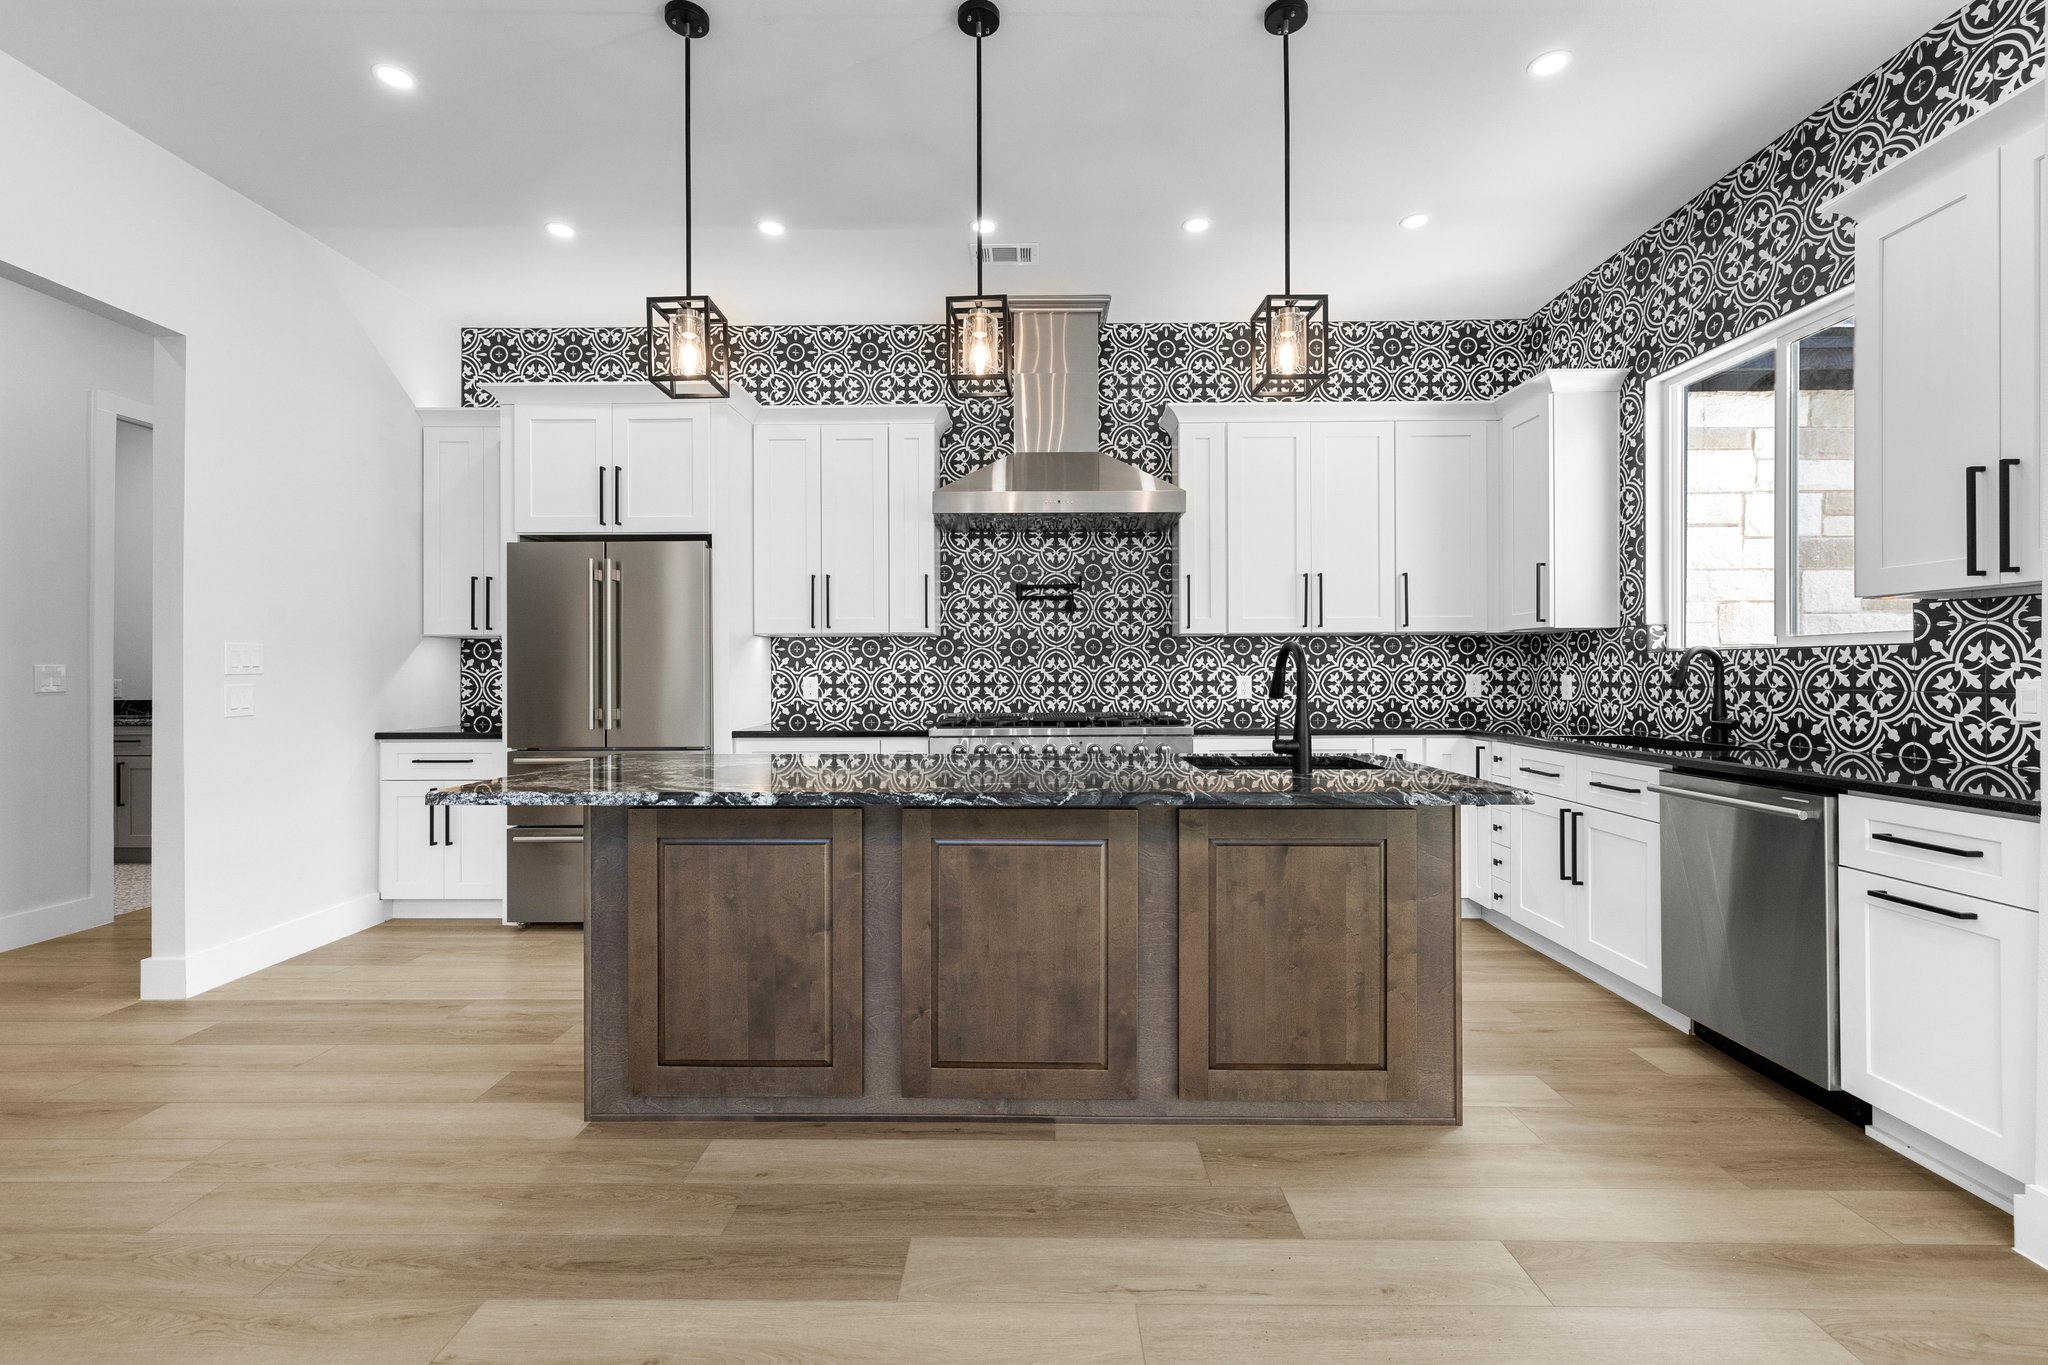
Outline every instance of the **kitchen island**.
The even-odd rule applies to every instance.
[[[1174,758],[636,754],[527,768],[513,777],[435,792],[429,803],[587,806],[586,1113],[592,1119],[743,1117],[1233,1119],[1454,1123],[1460,1118],[1456,807],[1524,800],[1508,787],[1387,758],[1379,767],[1319,768],[1305,780],[1275,768],[1199,769]]]

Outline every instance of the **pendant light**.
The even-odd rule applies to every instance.
[[[1266,297],[1252,315],[1252,394],[1258,397],[1300,397],[1313,393],[1327,379],[1328,295],[1297,295],[1292,288],[1291,261],[1291,88],[1290,37],[1307,24],[1308,0],[1272,0],[1263,14],[1266,31],[1282,39],[1283,94],[1283,291]]]
[[[985,254],[983,239],[988,226],[983,209],[983,111],[982,40],[998,30],[1001,13],[992,0],[963,0],[957,11],[958,28],[975,39],[975,217],[976,293],[947,298],[947,379],[955,395],[965,398],[1007,398],[1010,394],[1012,347],[1011,315],[1007,296],[986,294],[983,277]]]
[[[694,293],[692,199],[692,80],[691,53],[694,42],[708,35],[708,12],[692,0],[668,0],[663,15],[667,26],[684,39],[684,295],[647,298],[647,378],[673,399],[728,397],[729,391],[730,340],[727,320],[710,297]]]

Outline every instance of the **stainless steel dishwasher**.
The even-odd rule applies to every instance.
[[[1663,1000],[1709,1031],[1830,1092],[1839,1089],[1836,869],[1836,800],[1831,796],[1684,773],[1666,773],[1661,784],[1661,894]]]

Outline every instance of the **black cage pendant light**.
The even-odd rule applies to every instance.
[[[710,297],[694,293],[692,199],[692,85],[691,52],[695,41],[705,37],[709,28],[708,13],[693,0],[668,0],[663,13],[667,26],[684,39],[684,295],[647,298],[647,378],[673,399],[722,398],[729,396],[730,337],[727,320]]]
[[[959,28],[975,39],[975,219],[976,289],[973,295],[947,297],[947,377],[954,394],[964,398],[1008,398],[1013,357],[1011,315],[1007,296],[986,294],[984,283],[983,138],[982,40],[999,29],[1000,11],[990,0],[964,0],[956,12]]]
[[[1252,315],[1252,393],[1258,397],[1302,397],[1313,393],[1326,381],[1328,370],[1328,295],[1297,294],[1292,288],[1291,214],[1292,186],[1291,149],[1291,88],[1290,37],[1308,22],[1308,0],[1272,0],[1264,12],[1264,28],[1282,40],[1283,104],[1283,291],[1266,297]]]

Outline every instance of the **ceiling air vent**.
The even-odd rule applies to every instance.
[[[1031,244],[989,244],[982,248],[981,256],[984,263],[1027,265],[1034,262],[1036,246]]]

